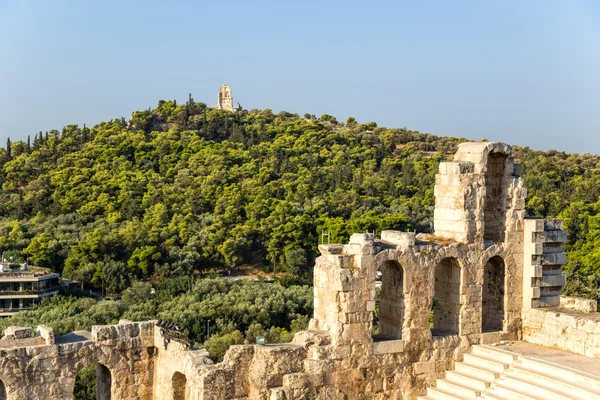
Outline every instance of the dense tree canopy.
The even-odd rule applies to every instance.
[[[211,109],[191,98],[184,104],[161,100],[156,109],[134,112],[129,121],[118,119],[98,124],[92,128],[69,125],[59,131],[40,132],[30,143],[7,141],[7,149],[0,149],[0,251],[17,259],[22,258],[110,292],[121,292],[138,280],[158,280],[176,276],[204,275],[210,271],[231,269],[249,263],[309,281],[321,232],[331,232],[331,242],[346,241],[351,233],[387,229],[427,231],[432,218],[434,177],[440,161],[450,158],[463,139],[436,136],[403,129],[387,129],[372,123],[361,124],[351,117],[343,124],[328,114],[318,118],[268,110],[237,110],[233,112]],[[572,290],[593,294],[600,270],[599,157],[516,147],[518,160],[524,163],[524,178],[529,191],[527,214],[564,217],[569,233],[569,271],[578,283]]]

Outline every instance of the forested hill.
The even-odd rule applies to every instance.
[[[327,115],[319,117],[257,110],[231,112],[209,108],[191,99],[184,105],[162,100],[156,109],[135,112],[130,120],[118,119],[89,128],[72,125],[36,135],[28,142],[7,143],[6,149],[0,149],[0,249],[5,257],[26,258],[34,264],[55,269],[66,276],[100,286],[103,280],[109,292],[120,292],[134,280],[206,273],[210,269],[229,269],[248,262],[262,265],[265,270],[286,272],[295,277],[309,277],[321,231],[331,232],[331,242],[345,242],[351,233],[387,229],[427,231],[432,217],[434,178],[440,161],[451,158],[462,139],[435,136],[405,129],[387,129],[372,123],[361,124],[350,117],[344,124]],[[562,217],[569,232],[569,272],[582,277],[571,281],[571,290],[596,297],[596,283],[600,268],[600,157],[551,151],[543,152],[517,147],[517,160],[524,164],[523,175],[529,191],[527,210],[529,215]]]

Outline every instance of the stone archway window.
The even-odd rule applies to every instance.
[[[91,399],[102,400],[111,400],[112,378],[110,370],[105,365],[99,364],[91,364],[78,371],[75,381],[74,392],[74,400],[87,400]]]
[[[402,338],[402,331],[404,316],[404,272],[402,267],[397,261],[385,261],[378,270],[375,282],[375,309],[373,313],[373,327],[372,332],[374,340],[394,340]]]
[[[1,379],[0,382],[0,400],[7,400],[7,397],[6,388],[4,383]]]
[[[484,268],[484,275],[482,291],[482,332],[487,332],[502,331],[504,316],[505,290],[505,264],[503,258],[496,256],[489,259]]]
[[[457,260],[453,258],[445,258],[435,267],[434,281],[434,292],[432,308],[432,312],[430,318],[430,325],[433,336],[437,336],[454,335],[459,333],[460,311],[461,307],[460,298],[461,274],[461,269]]]
[[[504,177],[507,159],[507,155],[502,153],[493,152],[488,155],[485,176],[485,180],[486,194],[484,208],[484,240],[491,240],[497,242],[504,242],[505,218]]]
[[[172,390],[173,396],[173,400],[187,400],[187,379],[185,375],[179,372],[175,372],[171,380]]]

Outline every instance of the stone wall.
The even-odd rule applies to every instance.
[[[540,345],[558,348],[591,357],[600,357],[600,313],[586,313],[560,308],[542,309],[535,309],[523,310],[523,340]]]
[[[303,372],[294,374],[279,391],[285,399],[316,398],[320,399],[339,398],[365,399],[378,398],[410,399],[421,393],[448,369],[473,344],[518,338],[520,334],[523,287],[524,202],[526,194],[509,146],[499,143],[462,143],[453,162],[441,163],[436,182],[435,234],[431,235],[384,231],[379,240],[371,234],[353,234],[348,244],[321,245],[314,272],[315,310],[310,326],[311,332],[324,332],[328,337],[321,346],[309,346]],[[493,324],[484,322],[484,293],[488,307],[486,312],[496,318]]]
[[[561,308],[579,311],[586,313],[593,313],[597,312],[597,301],[589,299],[567,296],[560,296],[560,306]]]
[[[0,346],[0,379],[6,387],[7,400],[35,400],[39,399],[58,400],[68,400],[73,398],[73,390],[77,373],[86,365],[98,365],[105,374],[100,376],[100,383],[111,381],[110,399],[137,400],[153,400],[153,364],[154,360],[152,335],[154,323],[149,322],[122,325],[93,327],[92,334],[93,340],[73,334],[59,340],[58,344],[48,345],[42,340],[41,345],[19,345],[19,340],[12,341],[8,347]],[[23,339],[25,344],[32,339]]]

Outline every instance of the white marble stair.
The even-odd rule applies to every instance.
[[[600,400],[600,378],[580,371],[528,357],[524,357],[519,354],[485,345],[472,346],[471,353],[464,354],[464,361],[455,363],[455,370],[446,372],[445,378],[436,380],[436,388],[429,388],[426,396],[417,397],[421,400],[481,400],[485,399],[506,400]]]

